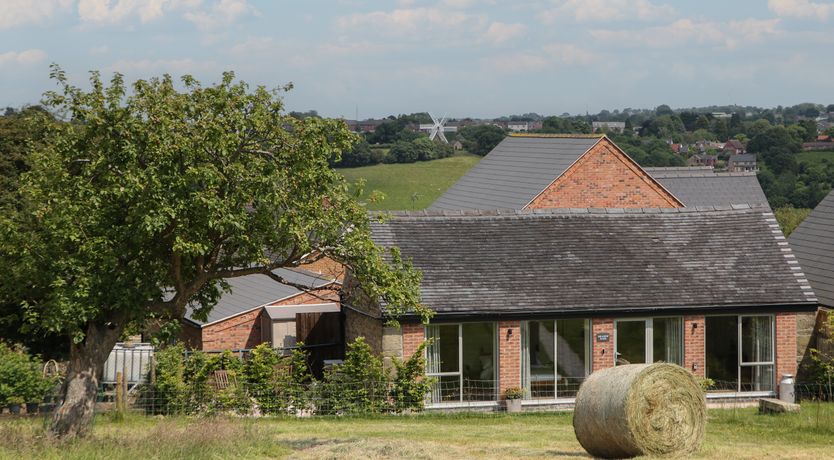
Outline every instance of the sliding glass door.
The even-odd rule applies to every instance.
[[[714,390],[721,391],[769,392],[775,390],[774,359],[773,345],[774,341],[773,320],[772,315],[746,315],[742,316],[708,316],[705,322],[706,344],[706,377],[715,381]]]
[[[495,324],[491,323],[435,324],[426,327],[427,338],[432,341],[427,350],[427,376],[435,378],[437,382],[433,387],[430,397],[432,403],[472,401],[489,401],[497,399],[497,388]]]
[[[563,320],[530,321],[523,324],[522,333],[522,375],[523,385],[531,398],[548,399],[574,397],[579,386],[588,374],[590,367],[590,326],[588,321],[583,319],[567,319]]]
[[[682,326],[682,319],[678,317],[669,317],[665,318],[631,319],[616,320],[615,325],[615,365],[666,362],[682,365],[683,361]]]

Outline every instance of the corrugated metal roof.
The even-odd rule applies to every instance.
[[[431,205],[430,209],[441,210],[478,209],[521,209],[602,138],[598,136],[590,137],[559,137],[511,136],[506,138]]]
[[[790,244],[821,303],[828,307],[834,307],[834,189],[813,211],[788,238]]]
[[[223,293],[218,302],[208,315],[207,321],[203,322],[192,317],[193,307],[189,305],[185,318],[199,325],[208,324],[237,315],[267,304],[299,294],[304,292],[291,286],[280,283],[265,275],[256,274],[226,280],[231,288],[231,292]],[[319,287],[330,284],[334,281],[322,275],[318,275],[298,269],[282,269],[273,271],[290,282],[311,287]]]
[[[732,208],[688,208],[672,209],[489,211],[398,213],[384,223],[372,223],[373,239],[382,246],[397,246],[423,274],[422,300],[441,317],[460,315],[559,314],[699,308],[754,308],[772,305],[813,305],[815,300],[806,280],[790,267],[791,253],[783,251],[784,238],[769,209],[740,206]]]
[[[688,207],[697,206],[725,206],[735,204],[748,204],[756,206],[769,206],[767,199],[758,181],[756,173],[734,173],[716,172],[709,168],[694,167],[690,168],[677,167],[667,168],[650,168],[643,168]]]

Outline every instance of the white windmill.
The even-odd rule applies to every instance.
[[[435,118],[430,112],[429,114],[432,120],[432,124],[420,124],[419,129],[424,132],[428,132],[430,140],[434,140],[437,136],[445,143],[449,143],[444,133],[447,132],[457,132],[457,126],[445,126],[447,119],[445,115],[439,119]]]

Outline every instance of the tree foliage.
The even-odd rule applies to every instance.
[[[274,273],[275,268],[301,265],[326,256],[347,264],[371,297],[384,299],[393,317],[409,309],[428,317],[430,311],[419,302],[419,275],[394,249],[387,264],[382,250],[371,242],[368,214],[349,192],[343,177],[329,167],[328,160],[351,148],[356,139],[341,121],[312,117],[298,119],[285,114],[279,92],[260,87],[253,89],[227,72],[217,85],[204,86],[190,76],[182,77],[182,92],[170,76],[135,82],[130,89],[118,73],[106,85],[97,73],[91,73],[89,92],[72,86],[57,66],[51,73],[60,90],[45,94],[48,107],[67,114],[73,122],[51,127],[50,141],[30,154],[31,171],[21,177],[22,211],[0,216],[0,253],[7,271],[0,285],[2,300],[20,305],[29,331],[46,330],[71,336],[71,363],[68,380],[83,379],[84,394],[95,379],[88,369],[98,369],[128,322],[143,322],[151,316],[175,320],[183,317],[187,303],[195,307],[195,316],[204,319],[228,285],[223,279],[260,273],[286,284],[293,284]],[[66,422],[63,434],[72,434],[79,425]],[[69,403],[90,402],[86,396]]]
[[[459,131],[460,136],[464,138],[463,144],[465,149],[471,153],[482,156],[486,155],[506,137],[506,132],[500,127],[493,125],[478,125],[474,126],[466,126]]]

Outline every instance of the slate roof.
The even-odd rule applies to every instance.
[[[202,326],[241,314],[273,302],[291,297],[303,292],[297,288],[277,282],[265,275],[256,274],[241,277],[228,279],[228,283],[231,287],[231,292],[223,293],[217,304],[212,310],[205,322],[192,317],[193,308],[189,306],[186,315],[186,319],[191,322]],[[332,279],[316,274],[298,269],[278,269],[273,272],[291,282],[311,287],[320,287],[333,283]]]
[[[732,173],[716,172],[710,167],[684,167],[658,168],[648,167],[643,169],[648,173],[688,207],[697,206],[726,206],[734,204],[747,204],[757,206],[769,206],[767,199],[754,172],[738,172]]]
[[[728,163],[743,162],[754,162],[758,159],[756,154],[733,154],[735,155],[730,155],[728,159]]]
[[[441,210],[486,209],[521,209],[601,139],[601,136],[568,137],[518,136],[508,136],[433,203],[430,209]]]
[[[788,238],[789,243],[800,263],[821,303],[828,307],[834,307],[834,190],[829,194],[812,212]]]
[[[430,206],[429,210],[475,210],[522,209],[578,159],[600,140],[600,136],[549,137],[538,135],[522,136],[514,135],[506,138],[494,149],[454,184]],[[663,186],[686,206],[722,206],[734,204],[769,205],[754,173],[717,173],[710,167],[673,167],[669,168],[643,168]]]
[[[721,208],[641,209],[586,209],[396,213],[384,223],[372,223],[372,237],[380,246],[398,246],[423,274],[422,300],[437,312],[439,318],[561,316],[590,313],[614,313],[759,308],[768,306],[808,310],[814,308],[816,300],[769,209],[737,206]]]

